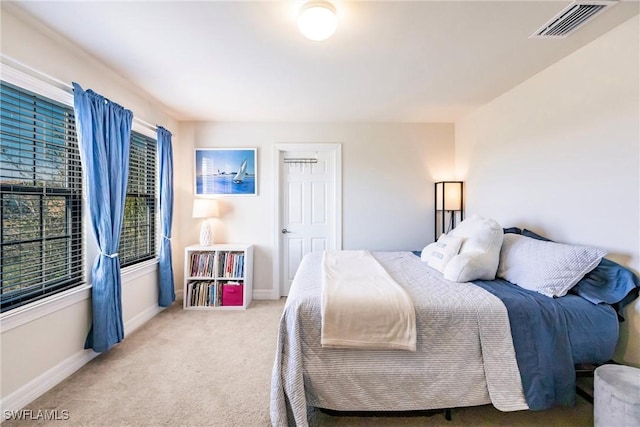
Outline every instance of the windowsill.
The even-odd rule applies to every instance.
[[[48,315],[85,300],[89,299],[91,295],[91,285],[85,284],[31,303],[4,313],[0,315],[0,333],[4,333],[10,330],[35,320],[41,317]],[[141,277],[157,270],[158,266],[158,259],[153,259],[134,265],[123,268],[121,272],[123,286]]]
[[[0,315],[0,333],[4,333],[10,330],[35,320],[39,318],[63,309],[69,306],[89,298],[91,293],[91,285],[85,284],[34,302],[30,303],[7,312]]]

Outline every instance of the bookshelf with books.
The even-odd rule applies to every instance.
[[[252,296],[252,268],[253,246],[237,244],[216,244],[209,246],[192,245],[185,248],[184,281],[184,297],[183,308],[193,310],[244,310],[249,306]]]

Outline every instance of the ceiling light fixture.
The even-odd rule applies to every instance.
[[[336,32],[337,24],[337,19],[335,7],[330,3],[326,1],[319,1],[313,0],[305,3],[300,10],[298,18],[298,27],[302,34],[311,40],[320,41],[327,39]]]

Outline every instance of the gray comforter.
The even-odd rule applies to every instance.
[[[311,406],[343,411],[361,411],[420,410],[480,405],[491,403],[500,410],[507,411],[527,409],[512,342],[507,312],[500,299],[472,284],[449,282],[410,252],[381,252],[373,254],[391,276],[406,290],[416,306],[417,351],[391,350],[332,349],[321,347],[321,267],[322,253],[311,253],[304,258],[293,282],[281,320],[271,385],[271,421],[274,426],[307,425],[307,408]]]

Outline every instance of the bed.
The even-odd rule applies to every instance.
[[[311,253],[304,257],[293,282],[280,323],[271,387],[271,419],[273,426],[307,425],[308,407],[314,407],[340,411],[403,411],[440,409],[491,404],[503,411],[546,409],[555,405],[573,405],[575,397],[575,363],[603,363],[612,357],[618,337],[618,314],[609,304],[595,304],[573,294],[560,298],[551,298],[516,286],[504,280],[488,280],[471,283],[452,283],[411,252],[374,252],[373,256],[410,297],[414,304],[417,339],[415,352],[403,350],[338,349],[321,347],[322,253]]]

